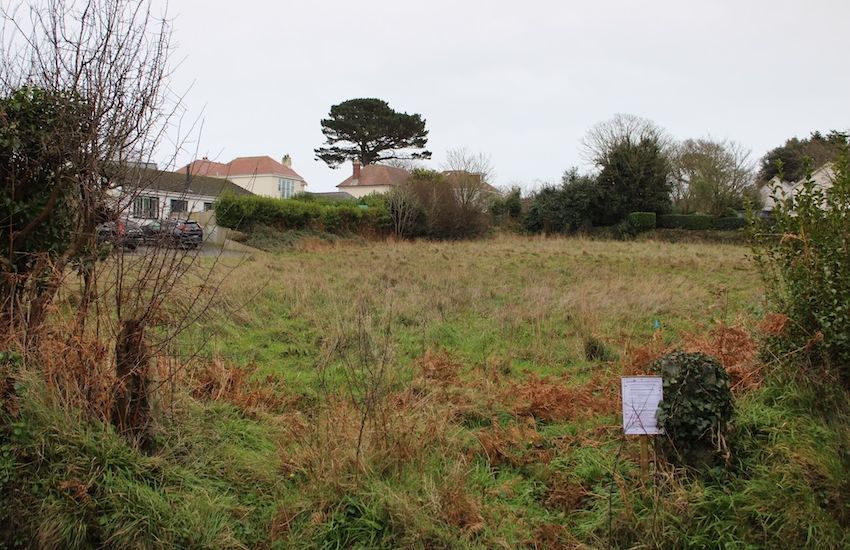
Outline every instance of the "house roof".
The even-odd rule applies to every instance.
[[[191,174],[215,177],[232,177],[270,174],[305,181],[301,176],[290,167],[284,165],[268,156],[252,156],[248,157],[238,157],[227,163],[220,163],[204,159],[196,160],[176,171],[184,174],[189,167]]]
[[[360,170],[360,177],[356,178],[352,175],[347,178],[337,186],[338,188],[355,187],[390,186],[397,186],[402,184],[409,178],[410,174],[407,170],[385,165],[376,164],[362,166]]]
[[[223,192],[228,191],[238,195],[251,195],[252,193],[230,181],[222,178],[191,175],[188,181],[185,173],[180,173],[156,170],[147,168],[137,168],[129,171],[126,175],[124,185],[128,187],[150,191],[156,191],[168,193],[216,197]]]

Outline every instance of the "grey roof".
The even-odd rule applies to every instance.
[[[135,168],[128,171],[124,178],[124,185],[136,189],[151,191],[157,191],[165,193],[216,197],[226,191],[239,195],[249,195],[254,194],[227,179],[221,178],[192,175],[187,179],[187,174],[143,168]]]

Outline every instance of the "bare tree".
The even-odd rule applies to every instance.
[[[610,154],[621,144],[626,142],[636,145],[642,140],[652,140],[658,143],[664,151],[668,151],[673,147],[674,141],[666,132],[650,120],[633,115],[619,113],[609,120],[601,122],[593,126],[587,133],[582,142],[582,154],[586,160],[597,166],[606,165]]]
[[[672,164],[673,168],[673,199],[678,209],[684,212],[701,212],[714,215],[721,215],[728,211],[743,208],[744,197],[753,190],[755,174],[750,150],[733,141],[723,140],[714,140],[710,138],[687,139],[676,147]]]
[[[53,190],[57,197],[64,194],[72,203],[70,246],[51,259],[52,277],[29,297],[28,325],[32,331],[38,327],[68,265],[76,258],[90,253],[94,243],[94,230],[115,188],[122,186],[129,163],[149,160],[159,142],[175,103],[165,85],[169,70],[170,24],[153,16],[150,3],[126,0],[71,2],[63,0],[45,0],[2,9],[2,31],[4,53],[0,58],[0,92],[5,96],[25,86],[41,90],[55,97],[70,97],[61,116],[76,118],[75,131],[59,138],[57,145],[64,159],[64,169],[55,175]],[[32,227],[51,223],[50,215],[57,202],[49,200],[31,222]],[[13,242],[9,254],[18,253]],[[12,240],[23,243],[23,234]]]
[[[447,151],[446,160],[442,167],[445,175],[454,190],[461,209],[486,208],[487,199],[498,191],[489,184],[495,175],[490,156],[483,153],[474,153],[463,147]]]
[[[385,195],[385,201],[393,227],[393,234],[397,237],[402,239],[411,235],[417,222],[418,218],[422,212],[422,208],[416,197],[407,186],[402,186],[393,189]]]

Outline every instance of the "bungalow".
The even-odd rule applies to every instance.
[[[389,191],[393,188],[404,184],[410,176],[410,172],[404,169],[378,164],[362,166],[359,160],[354,160],[352,175],[336,186],[339,190],[358,198],[375,193],[381,194]],[[450,170],[441,172],[447,181],[454,187],[460,199],[465,202],[476,200],[482,195],[501,194],[498,190],[483,180],[481,174],[458,170]]]
[[[776,202],[774,198],[781,200],[793,196],[810,180],[813,182],[815,187],[825,191],[831,188],[833,184],[835,176],[833,164],[830,162],[823,165],[812,173],[810,177],[804,178],[796,182],[786,182],[781,180],[776,176],[763,186],[758,189],[763,202],[762,215],[769,215],[775,207]]]
[[[226,179],[181,174],[159,170],[154,168],[137,168],[129,171],[123,184],[115,188],[113,193],[118,201],[120,209],[124,211],[124,217],[137,222],[174,217],[186,218],[193,213],[212,210],[216,199],[222,192],[227,191],[237,194],[252,194],[241,187]]]
[[[296,194],[304,192],[308,184],[291,166],[292,162],[290,155],[285,155],[279,162],[267,156],[238,157],[227,163],[220,163],[212,161],[205,157],[194,161],[178,170],[179,173],[228,179],[237,185],[257,195],[278,198],[290,198]]]

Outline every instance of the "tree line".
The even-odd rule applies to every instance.
[[[835,159],[848,140],[848,133],[833,130],[827,133],[814,132],[806,139],[791,138],[755,163],[748,149],[735,141],[705,137],[677,141],[652,121],[631,115],[620,114],[591,128],[582,142],[583,154],[594,168],[584,174],[574,167],[565,171],[559,185],[546,185],[522,202],[514,188],[503,197],[489,196],[484,201],[476,189],[475,201],[467,201],[458,209],[448,192],[438,199],[441,177],[420,167],[405,189],[395,191],[388,197],[389,211],[399,213],[393,223],[397,234],[424,236],[449,235],[468,237],[481,234],[488,223],[521,227],[530,232],[571,232],[594,226],[611,226],[621,223],[631,212],[653,212],[657,214],[700,215],[716,218],[739,217],[748,206],[758,209],[762,198],[758,188],[778,176],[787,181],[799,181],[807,171]],[[334,168],[347,160],[359,160],[362,164],[383,163],[409,166],[417,160],[428,159],[426,120],[419,115],[395,112],[385,101],[372,98],[348,100],[332,107],[328,117],[320,122],[327,144],[315,150],[318,158]],[[454,218],[453,224],[443,221],[440,226],[454,225],[452,231],[425,230],[426,210],[431,217]]]

